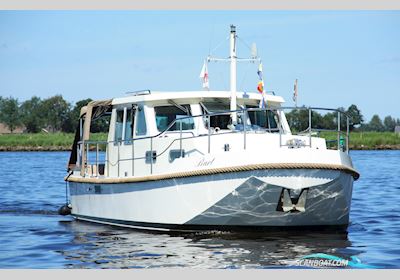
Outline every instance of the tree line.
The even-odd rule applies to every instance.
[[[62,95],[57,95],[44,99],[34,96],[30,99],[23,102],[19,102],[18,99],[11,97],[4,97],[0,96],[0,122],[5,124],[12,133],[17,128],[23,126],[28,133],[36,133],[42,131],[42,129],[52,132],[64,132],[68,133],[75,132],[77,127],[81,108],[93,99],[84,99],[77,102],[74,106],[63,98]],[[108,131],[108,123],[106,119],[103,119],[92,124],[91,131],[93,132]]]
[[[17,98],[0,96],[0,122],[6,124],[12,133],[18,127],[24,126],[26,132],[32,133],[36,133],[44,129],[54,132],[74,132],[77,127],[80,111],[83,106],[84,106],[93,99],[84,99],[77,102],[73,105],[62,97],[62,95],[57,95],[44,99],[34,96],[30,99],[20,103]],[[353,104],[346,110],[343,108],[338,108],[350,116],[349,128],[353,131],[376,131],[380,132],[387,131],[394,131],[395,126],[400,126],[400,119],[396,119],[390,116],[386,116],[382,121],[378,115],[374,115],[369,122],[365,122],[360,110]],[[338,125],[338,118],[336,112],[330,112],[323,115],[316,111],[312,111],[312,127],[324,129],[337,129]],[[308,128],[308,110],[300,110],[296,109],[286,114],[287,119],[291,128],[296,131],[302,131]],[[93,132],[108,131],[108,119],[101,119],[93,124],[90,130]],[[342,114],[340,124],[342,129],[346,129],[346,119]]]

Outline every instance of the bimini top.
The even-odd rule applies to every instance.
[[[108,110],[109,108],[112,104],[112,99],[108,99],[106,100],[98,100],[89,102],[87,105],[82,107],[80,111],[80,117],[81,117],[86,114],[88,106],[90,106],[93,108],[103,108],[96,113],[95,116],[102,115],[100,114],[104,111]]]
[[[143,91],[134,93],[125,97],[114,98],[112,101],[112,105],[125,104],[129,103],[152,102],[170,100],[178,100],[187,99],[191,100],[195,99],[199,99],[199,101],[206,98],[230,98],[232,92],[228,91],[186,91],[164,92],[157,92]],[[262,94],[258,93],[244,92],[237,92],[236,96],[238,100],[252,99],[253,100],[261,100]],[[265,94],[264,100],[268,102],[280,104],[286,101],[282,97],[269,94]]]

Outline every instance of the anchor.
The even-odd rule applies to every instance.
[[[300,193],[297,197],[292,197],[290,194],[290,190],[288,189],[283,189],[281,194],[279,203],[278,204],[277,211],[286,212],[305,212],[305,207],[308,189],[302,189]]]

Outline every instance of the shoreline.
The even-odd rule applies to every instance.
[[[69,146],[0,146],[0,152],[38,152],[43,151],[50,152],[71,151],[71,147]],[[368,146],[362,145],[352,146],[351,145],[350,150],[400,150],[400,144],[396,144],[398,145],[380,145]]]
[[[38,151],[36,152],[43,151],[47,151],[51,152],[51,151],[55,152],[62,151],[71,151],[71,147],[67,146],[0,146],[0,152],[9,152],[24,151],[28,152],[29,151]]]
[[[25,133],[23,134],[0,134],[0,152],[5,151],[71,151],[75,135],[71,133],[52,133],[48,134],[38,133],[33,134]],[[350,150],[400,150],[400,135],[393,132],[350,132]],[[335,150],[336,143],[334,143],[338,136],[334,133],[325,132],[318,136],[324,138],[333,144],[328,147]],[[108,138],[108,134],[104,133],[92,133],[90,139],[94,141],[105,140]]]
[[[396,144],[398,145],[378,145],[370,147],[362,145],[358,146],[353,146],[355,147],[350,146],[350,150],[400,150],[400,144]]]

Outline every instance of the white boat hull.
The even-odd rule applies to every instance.
[[[108,224],[138,228],[177,230],[186,230],[261,227],[336,226],[346,226],[349,222],[349,214],[352,194],[353,178],[351,174],[342,171],[321,169],[269,169],[238,172],[222,173],[212,175],[170,179],[154,181],[123,183],[103,183],[99,184],[76,182],[69,183],[73,216],[79,219]],[[303,208],[301,205],[299,196],[302,196]],[[288,193],[294,196],[288,199]]]

